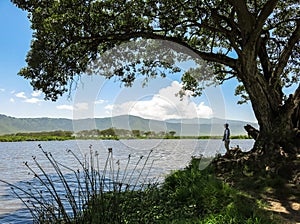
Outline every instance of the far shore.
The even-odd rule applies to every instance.
[[[141,136],[135,137],[131,137],[109,136],[105,136],[83,137],[67,136],[51,135],[34,135],[36,136],[29,135],[25,135],[25,134],[20,136],[18,135],[11,134],[7,135],[0,135],[0,142],[13,142],[34,141],[61,141],[74,140],[78,139],[79,140],[122,140],[126,139],[131,140],[129,139],[135,140],[156,139],[175,139],[173,140],[180,139],[204,139],[202,140],[211,139],[222,139],[222,136],[170,136],[148,137]],[[238,135],[234,136],[231,136],[231,139],[251,139],[249,136],[245,135]]]

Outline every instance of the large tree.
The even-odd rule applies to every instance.
[[[188,48],[204,60],[213,68],[215,79],[220,83],[234,77],[242,84],[237,87],[236,93],[242,95],[242,101],[250,100],[260,128],[260,133],[255,146],[269,147],[282,146],[287,150],[295,151],[299,145],[300,115],[300,87],[299,82],[300,62],[299,58],[300,54],[300,5],[298,0],[127,0],[12,0],[18,7],[29,12],[29,17],[34,31],[31,49],[27,56],[27,66],[20,71],[20,75],[30,80],[34,88],[43,91],[47,99],[55,100],[61,94],[66,91],[69,81],[85,71],[89,62],[106,51],[125,42],[140,39],[154,39],[171,41]],[[134,75],[126,75],[126,71],[117,71],[126,83],[134,80]],[[186,87],[195,88],[195,80],[185,77]]]

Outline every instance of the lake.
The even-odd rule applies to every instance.
[[[149,172],[146,177],[150,179],[157,178],[161,181],[173,170],[185,168],[192,156],[198,156],[201,154],[207,157],[213,156],[217,153],[225,154],[225,151],[222,140],[208,140],[186,139],[176,140],[158,139],[152,140],[81,140],[59,141],[37,142],[0,142],[0,179],[21,187],[27,181],[31,181],[33,176],[25,166],[24,161],[34,167],[33,156],[49,174],[54,173],[51,165],[38,146],[40,144],[44,151],[50,152],[57,161],[73,169],[78,169],[79,165],[75,158],[66,150],[70,149],[79,158],[83,161],[86,155],[90,155],[90,149],[94,153],[98,153],[100,167],[104,167],[108,154],[108,148],[112,148],[113,161],[119,161],[120,170],[124,169],[128,161],[128,157],[130,154],[130,160],[131,170],[140,161],[141,167],[146,162],[148,154],[152,151],[145,169],[149,168]],[[31,223],[31,216],[29,212],[21,202],[20,200],[15,197],[8,186],[0,182],[0,223]],[[244,151],[248,151],[253,146],[254,140],[231,140],[231,147],[238,145]],[[64,170],[64,174],[68,174],[69,170]],[[143,159],[139,159],[143,156]]]

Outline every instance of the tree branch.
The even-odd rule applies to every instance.
[[[258,17],[256,24],[256,30],[258,34],[262,29],[265,22],[270,15],[272,13],[278,2],[278,0],[269,0],[264,6],[261,11],[261,12]]]
[[[283,113],[286,113],[287,111],[291,112],[294,109],[299,106],[300,102],[300,83],[297,88],[294,93],[295,94],[290,94],[287,100],[285,100],[285,104],[283,105],[281,109]]]
[[[274,70],[272,78],[276,80],[282,73],[288,62],[290,56],[295,45],[299,42],[300,38],[300,19],[298,19],[297,21],[296,19],[297,26],[293,33],[292,34],[285,47],[282,51],[277,64]]]
[[[244,35],[247,33],[251,31],[252,25],[254,21],[254,16],[248,11],[246,3],[246,0],[227,0],[234,8],[237,14],[238,19],[238,23],[239,27],[243,34]]]
[[[232,17],[227,18],[226,16],[221,15],[216,12],[214,11],[216,10],[212,10],[212,14],[213,18],[218,18],[216,19],[225,21],[232,30],[233,31],[240,36],[240,31],[237,24],[234,21]]]
[[[209,53],[201,51],[198,50],[191,47],[187,44],[185,42],[181,41],[176,38],[170,37],[165,37],[164,40],[168,40],[174,42],[175,42],[188,48],[188,49],[192,51],[203,59],[211,62],[215,62],[228,66],[233,69],[236,69],[236,61],[238,60],[229,57],[225,55],[213,53]],[[159,38],[152,36],[153,39],[162,39],[160,38]]]
[[[222,85],[224,82],[233,78],[237,76],[235,75],[231,75],[231,76],[224,78],[220,81],[220,85]]]
[[[285,23],[294,22],[296,22],[296,18],[291,18],[293,19],[280,20],[279,22],[269,26],[267,30],[269,31],[272,30]]]
[[[294,102],[297,106],[300,102],[300,84],[299,84],[296,90],[293,95]]]
[[[226,38],[228,38],[234,49],[237,53],[239,55],[243,54],[242,53],[238,45],[237,44],[238,41],[236,39],[240,36],[240,32],[237,26],[234,22],[235,21],[230,21],[230,19],[224,16],[219,15],[216,11],[217,10],[212,10],[212,17],[215,21],[221,33],[223,33]],[[232,30],[229,30],[221,26],[221,20],[225,21],[227,24]]]
[[[140,31],[142,32],[138,32],[127,34],[129,35],[123,34],[119,34],[105,37],[106,40],[110,40],[113,39],[122,41],[127,40],[129,41],[130,39],[142,37],[142,38],[146,38],[160,40],[165,40],[176,43],[187,48],[191,52],[184,52],[187,54],[193,56],[198,56],[205,60],[222,64],[236,70],[236,62],[237,60],[221,54],[211,53],[200,51],[190,46],[190,45],[180,38],[170,36],[166,36],[158,33],[151,33]],[[98,41],[104,41],[103,37],[99,37]],[[192,53],[196,55],[191,55]]]
[[[264,76],[268,82],[271,77],[272,68],[267,51],[266,45],[266,41],[267,43],[269,37],[267,36],[263,37],[259,37],[261,38],[258,40],[258,56],[260,60],[263,71]]]

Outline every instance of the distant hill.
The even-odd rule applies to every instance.
[[[16,118],[4,115],[0,115],[0,135],[24,132],[54,131],[54,130],[73,131],[90,130],[95,129],[104,130],[112,127],[120,129],[135,130],[160,132],[161,131],[176,131],[176,135],[188,136],[209,135],[222,135],[224,127],[223,126],[224,123],[229,123],[232,135],[245,135],[247,134],[244,129],[244,125],[249,124],[255,127],[259,126],[255,123],[233,120],[225,120],[217,118],[207,119],[202,118],[200,119],[175,119],[163,121],[147,119],[135,116],[127,115],[103,118],[73,120],[60,118]]]

